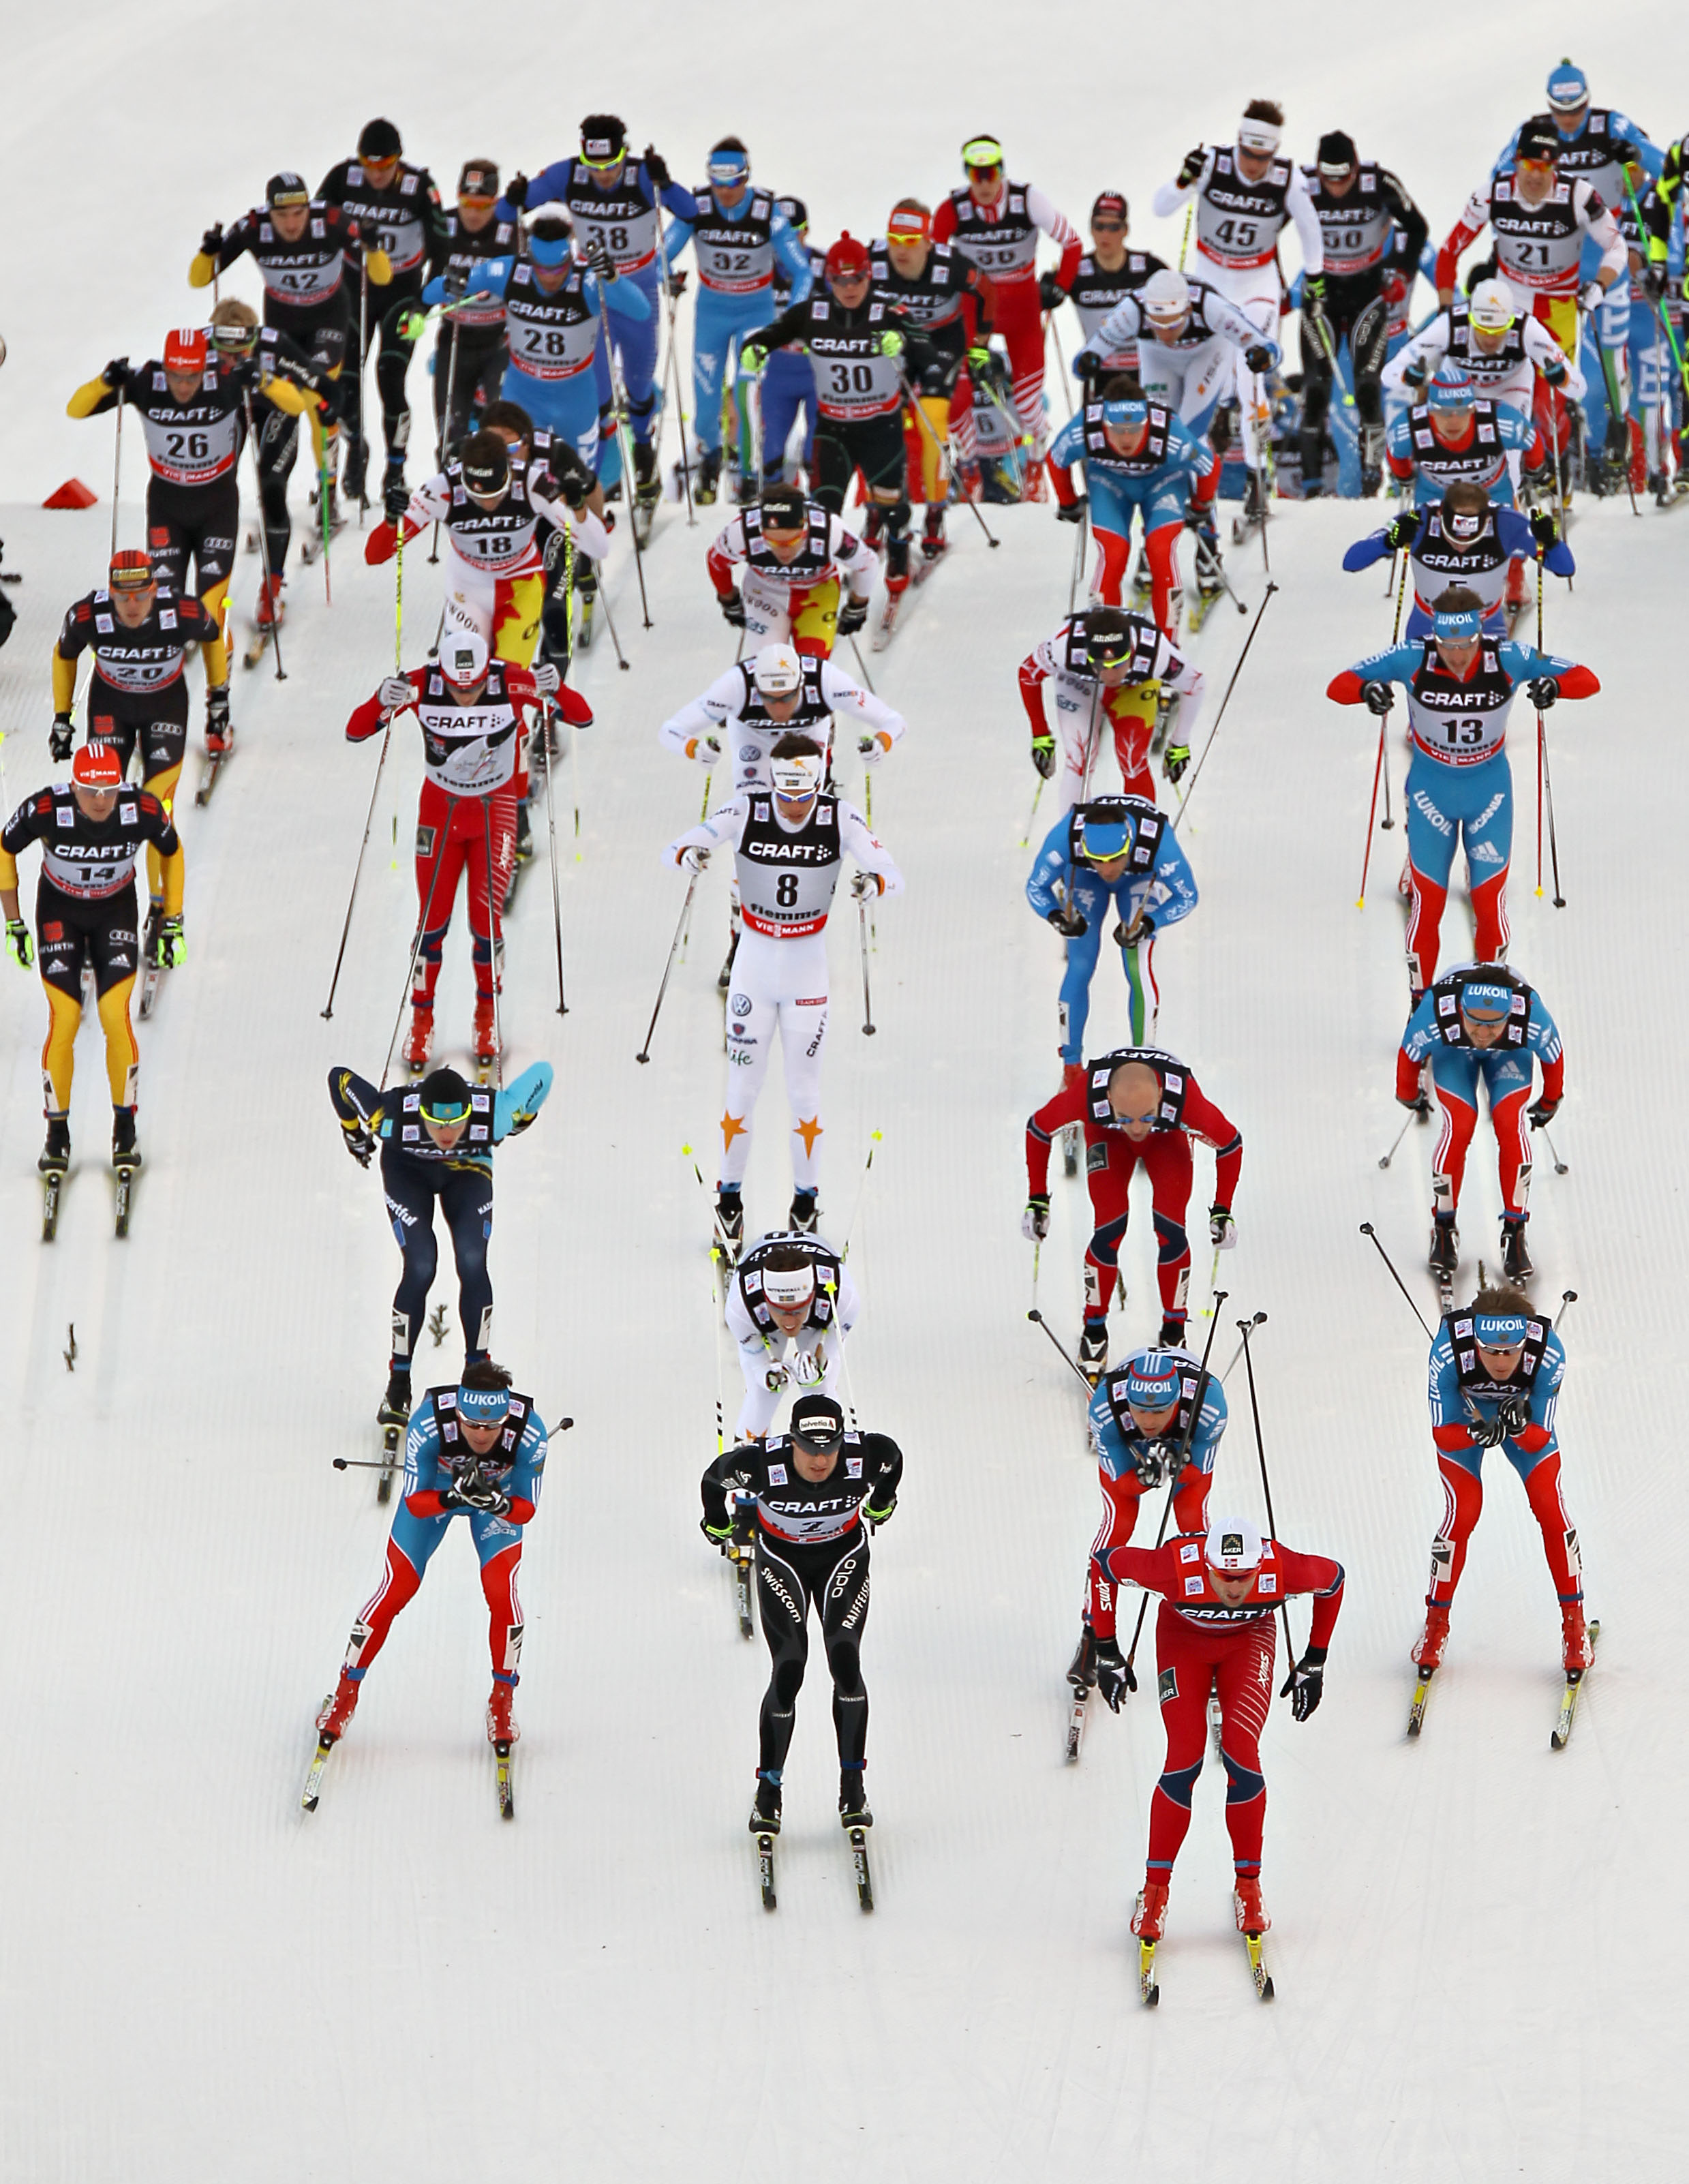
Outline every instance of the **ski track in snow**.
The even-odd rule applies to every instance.
[[[7,2173],[47,2183],[107,2176],[406,2180],[556,2167],[606,2177],[1028,2180],[1100,2162],[1236,2154],[1263,2177],[1480,2178],[1669,2174],[1662,2093],[1678,2020],[1655,1881],[1675,1853],[1676,1616],[1622,1574],[1655,1554],[1679,1498],[1671,1436],[1686,1393],[1674,1299],[1653,1271],[1683,1219],[1669,1146],[1681,1015],[1660,991],[1686,905],[1677,818],[1689,771],[1664,702],[1686,519],[1634,523],[1625,503],[1579,509],[1576,591],[1551,587],[1546,641],[1597,667],[1602,694],[1549,717],[1567,909],[1535,894],[1532,719],[1516,709],[1513,961],[1540,987],[1568,1042],[1569,1089],[1532,1195],[1540,1301],[1579,1290],[1561,1424],[1591,1609],[1604,1620],[1576,1737],[1548,1751],[1558,1685],[1552,1591],[1517,1482],[1491,1464],[1491,1487],[1422,1742],[1402,1741],[1428,1549],[1441,1502],[1423,1408],[1425,1343],[1357,1224],[1371,1220],[1427,1316],[1430,1131],[1411,1129],[1390,1172],[1403,750],[1392,721],[1396,830],[1376,834],[1364,913],[1354,908],[1374,748],[1372,717],[1322,693],[1336,669],[1387,642],[1382,575],[1337,566],[1376,511],[1287,509],[1271,532],[1279,587],[1182,831],[1203,900],[1159,949],[1162,1041],[1183,1056],[1246,1138],[1222,1319],[1267,1311],[1254,1346],[1279,1528],[1350,1577],[1318,1718],[1265,1736],[1277,2001],[1255,2003],[1232,1923],[1221,1770],[1206,1769],[1177,1875],[1154,2014],[1142,2012],[1129,1923],[1160,1752],[1151,1618],[1119,1719],[1097,1703],[1076,1769],[1062,1765],[1068,1658],[1096,1490],[1079,1392],[1027,1313],[1031,1253],[1018,1234],[1023,1119],[1055,1083],[1058,947],[1022,895],[1034,777],[1014,669],[1060,616],[1073,552],[1047,509],[990,511],[993,554],[964,512],[950,557],[871,672],[911,723],[874,779],[874,819],[910,883],[878,911],[877,1036],[862,1036],[855,912],[842,900],[833,935],[823,1230],[845,1221],[881,1132],[851,1241],[867,1309],[850,1356],[863,1422],[894,1432],[909,1461],[898,1519],[877,1540],[866,1650],[877,1910],[857,1912],[838,1827],[824,1666],[800,1700],[778,1857],[780,1911],[760,1911],[745,1815],[752,1785],[761,1643],[737,1637],[728,1580],[696,1533],[698,1472],[712,1452],[713,1339],[730,1419],[738,1373],[707,1298],[707,1178],[721,1084],[725,880],[702,884],[647,1069],[634,1062],[683,884],[657,852],[697,811],[702,778],[658,749],[656,725],[731,655],[701,565],[727,509],[662,514],[646,566],[654,618],[642,630],[624,525],[610,593],[627,676],[602,628],[578,677],[599,712],[558,777],[569,1017],[557,1016],[544,813],[510,932],[504,996],[509,1073],[544,1056],[559,1072],[535,1129],[499,1154],[496,1347],[549,1418],[578,1421],[554,1446],[527,1553],[516,1823],[502,1827],[484,1739],[485,1607],[460,1540],[437,1557],[329,1768],[321,1811],[298,1812],[312,1713],[380,1565],[387,1516],[332,1456],[371,1454],[395,1272],[376,1177],[337,1143],[323,1077],[333,1062],[379,1073],[408,959],[417,738],[401,723],[376,805],[352,939],[332,1024],[321,1019],[376,760],[341,737],[393,655],[393,577],[337,541],[326,611],[320,569],[290,571],[286,685],[234,669],[237,754],[207,811],[181,816],[187,855],[188,957],[143,1028],[141,1130],[146,1164],[129,1243],[110,1240],[107,1095],[91,1014],[58,1244],[36,1243],[42,1008],[37,980],[0,973],[0,1219],[15,1240],[0,1367],[14,1427],[0,1535],[0,1656],[17,1792],[0,1981]],[[133,82],[164,80],[157,20],[103,8],[89,46],[37,25],[8,83],[14,143],[43,145],[53,88],[75,67],[90,120],[69,213],[94,218],[145,138],[148,237],[72,307],[64,275],[39,268],[39,323],[12,312],[0,418],[7,563],[26,577],[0,675],[5,804],[48,778],[47,654],[65,605],[98,579],[109,533],[109,428],[70,424],[63,400],[112,354],[199,310],[180,276],[199,230],[283,163],[314,176],[365,118],[335,93],[308,42],[265,41],[270,118],[230,109],[161,142]],[[1398,163],[1441,232],[1494,138],[1532,101],[1572,10],[1474,27],[1479,66],[1503,70],[1474,154],[1446,114],[1418,155],[1401,137],[1400,75],[1345,103],[1363,150]],[[1146,208],[1151,180],[1227,116],[1270,58],[1302,153],[1341,85],[1304,40],[1217,56],[1222,75],[1140,139],[1124,164]],[[398,69],[387,106],[448,185],[465,150],[562,148],[568,131],[516,127],[491,97],[454,110],[420,45]],[[683,94],[570,63],[577,103],[622,102],[686,181],[744,56],[703,55]],[[867,122],[886,156],[975,127],[1001,85],[970,62],[933,109],[889,81]],[[1084,1184],[1057,1178],[1039,1302],[1071,1344],[1079,1308]],[[1045,114],[1019,159],[1078,214],[1105,177],[1067,114]],[[1146,1195],[1123,1251],[1116,1356],[1159,1324]],[[1475,1140],[1463,1218],[1463,1278],[1494,1261],[1498,1194],[1487,1126]],[[783,1216],[789,1173],[772,1071],[747,1189],[750,1223]],[[1241,1365],[1216,1505],[1263,1514]],[[471,983],[460,906],[441,984],[442,1041],[467,1055]],[[1209,675],[1204,738],[1248,626],[1222,603],[1192,649]],[[816,192],[813,136],[788,99],[759,167]],[[406,663],[432,636],[439,578],[407,556]],[[1124,989],[1106,960],[1095,981],[1090,1051],[1126,1036]],[[1192,1196],[1193,1310],[1207,1303],[1206,1152]],[[101,493],[81,515],[32,504],[72,470]],[[187,36],[248,37],[201,8],[166,10]],[[1228,554],[1251,614],[1263,595],[1258,547]],[[436,1379],[460,1357],[447,1262],[432,1300],[451,1310]],[[884,192],[846,200],[856,232],[874,231]],[[234,597],[249,611],[256,559],[241,560]]]

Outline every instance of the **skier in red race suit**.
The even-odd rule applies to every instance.
[[[1266,1797],[1258,1746],[1271,1699],[1275,1642],[1274,1616],[1281,1602],[1301,1593],[1315,1596],[1308,1646],[1283,1687],[1298,1721],[1307,1720],[1320,1702],[1327,1650],[1340,1609],[1345,1579],[1342,1565],[1328,1557],[1301,1553],[1262,1535],[1248,1520],[1227,1516],[1212,1521],[1206,1537],[1179,1535],[1159,1548],[1108,1548],[1096,1557],[1101,1579],[1111,1585],[1134,1584],[1163,1596],[1157,1622],[1157,1685],[1167,1739],[1165,1764],[1152,1798],[1146,1878],[1132,1929],[1145,1942],[1162,1939],[1173,1864],[1190,1825],[1193,1788],[1202,1767],[1209,1691],[1217,1691],[1222,1712],[1221,1750],[1227,1776],[1226,1816],[1235,1867],[1234,1909],[1239,1931],[1258,1936],[1271,1925],[1262,1904],[1259,1880]],[[1098,1688],[1114,1712],[1136,1681],[1129,1665],[1098,1660]]]

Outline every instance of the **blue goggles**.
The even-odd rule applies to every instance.
[[[1482,620],[1481,612],[1469,610],[1458,612],[1437,612],[1434,617],[1435,637],[1439,640],[1453,642],[1478,638],[1481,633]]]
[[[1103,402],[1102,413],[1105,424],[1118,429],[1138,426],[1147,422],[1148,405],[1146,401],[1120,398]]]
[[[1081,837],[1081,851],[1088,861],[1102,861],[1124,855],[1130,850],[1134,837],[1130,822],[1121,821],[1091,822],[1084,823]]]
[[[493,1426],[503,1423],[508,1412],[510,1402],[508,1391],[504,1390],[468,1389],[460,1385],[456,1391],[456,1407],[460,1418],[468,1424],[478,1426]]]
[[[1522,1346],[1526,1334],[1526,1321],[1519,1315],[1486,1314],[1474,1316],[1474,1329],[1475,1339],[1480,1346],[1487,1349],[1508,1349]]]
[[[742,153],[724,153],[712,156],[708,162],[708,174],[711,183],[728,186],[748,180],[750,170],[749,157]]]

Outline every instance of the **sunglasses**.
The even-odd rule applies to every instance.
[[[1095,219],[1090,223],[1093,234],[1111,233],[1123,233],[1126,231],[1124,220],[1107,219]]]

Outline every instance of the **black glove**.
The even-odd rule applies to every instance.
[[[841,603],[837,619],[837,632],[839,636],[848,637],[858,632],[865,626],[867,617],[868,600],[850,593]]]
[[[729,625],[742,629],[746,627],[744,607],[740,595],[736,589],[724,594],[718,594],[718,602],[724,618]]]
[[[1047,920],[1058,933],[1069,939],[1082,937],[1088,930],[1088,921],[1082,912],[1068,904],[1058,906],[1047,914]]]
[[[507,202],[514,208],[519,210],[526,207],[529,186],[529,178],[519,170],[505,185],[504,196]]]
[[[1569,376],[1568,365],[1564,358],[1555,356],[1546,365],[1540,367],[1541,376],[1551,387],[1558,388],[1565,384]]]
[[[57,762],[63,762],[70,757],[74,738],[74,727],[70,712],[56,713],[49,735],[49,749],[52,759]]]
[[[1431,1111],[1428,1096],[1421,1090],[1408,1097],[1397,1096],[1398,1102],[1421,1120],[1429,1120]]]
[[[653,183],[661,190],[669,187],[672,182],[672,176],[665,160],[649,143],[644,152],[643,159],[647,173]]]
[[[101,376],[105,386],[115,389],[126,389],[130,377],[130,367],[126,357],[109,361]]]
[[[383,494],[383,510],[387,521],[396,528],[402,523],[409,506],[410,496],[409,488],[401,481],[387,485]]]
[[[1504,1425],[1508,1435],[1516,1435],[1522,1432],[1530,1422],[1530,1396],[1523,1393],[1513,1393],[1502,1397],[1498,1405],[1498,1419]]]
[[[454,264],[448,267],[443,279],[443,294],[445,303],[449,305],[460,300],[467,292],[469,279],[468,269],[462,265]]]
[[[220,224],[214,224],[203,233],[201,247],[202,253],[215,259],[220,253],[225,239]]]
[[[672,301],[678,299],[684,292],[688,278],[688,269],[672,266],[664,276],[664,286],[666,292]]]
[[[1097,1690],[1112,1711],[1118,1713],[1125,1695],[1138,1689],[1135,1674],[1121,1654],[1117,1637],[1097,1640],[1095,1659]]]
[[[1058,502],[1056,511],[1057,520],[1067,523],[1079,524],[1084,522],[1087,509],[1087,495],[1080,494],[1070,504],[1064,504]]]
[[[1023,1212],[1022,1223],[1023,1233],[1028,1240],[1040,1241],[1047,1238],[1050,1228],[1049,1196],[1046,1193],[1030,1197]]]
[[[1417,510],[1410,510],[1395,517],[1385,530],[1385,538],[1393,554],[1411,548],[1418,535],[1420,519]]]
[[[1552,676],[1541,676],[1531,678],[1527,686],[1528,695],[1534,708],[1540,711],[1549,710],[1557,702],[1559,693],[1557,681]]]
[[[1369,711],[1380,717],[1388,714],[1394,705],[1393,689],[1390,683],[1371,681],[1363,684],[1363,698]]]
[[[354,1126],[343,1126],[343,1134],[348,1151],[361,1167],[367,1168],[376,1148],[376,1139],[365,1128]]]
[[[882,1502],[871,1496],[861,1507],[861,1516],[872,1531],[889,1520],[896,1507],[896,1496],[893,1492]]]
[[[1146,1490],[1156,1488],[1163,1483],[1169,1474],[1173,1451],[1166,1440],[1158,1437],[1144,1442],[1140,1452],[1134,1457],[1134,1468],[1137,1478]]]
[[[1664,260],[1650,260],[1642,269],[1639,277],[1643,293],[1649,302],[1658,303],[1664,297],[1667,279],[1667,267]]]
[[[568,471],[557,479],[558,488],[566,505],[571,512],[577,514],[586,506],[591,488],[589,483],[571,471]]]
[[[1257,343],[1250,346],[1245,352],[1244,360],[1248,370],[1257,376],[1268,372],[1273,366],[1274,361],[1273,350],[1263,343]]]
[[[1424,387],[1429,374],[1429,367],[1424,359],[1417,359],[1403,369],[1402,380],[1404,386],[1416,392]]]
[[[1532,1129],[1540,1129],[1555,1116],[1561,1103],[1559,1100],[1550,1100],[1544,1096],[1540,1098],[1526,1110]]]
[[[1039,277],[1039,292],[1040,306],[1045,311],[1055,311],[1067,300],[1067,292],[1062,286],[1056,271],[1047,270]]]
[[[1555,514],[1550,510],[1544,509],[1533,511],[1529,519],[1530,531],[1536,542],[1546,549],[1556,543],[1558,533]]]
[[[477,1471],[466,1471],[441,1493],[442,1507],[451,1510],[465,1509],[482,1513],[504,1515],[510,1507],[510,1498],[489,1482],[482,1479]]]
[[[1479,1446],[1487,1448],[1497,1447],[1508,1435],[1509,1427],[1499,1407],[1495,1416],[1486,1419],[1477,1416],[1469,1421],[1468,1429],[1472,1438]]]
[[[1182,188],[1190,187],[1195,183],[1201,174],[1206,158],[1206,148],[1199,144],[1186,154],[1178,175],[1176,186]]]
[[[584,254],[588,265],[602,283],[616,280],[616,275],[614,262],[607,248],[599,238],[594,237],[587,242]]]
[[[1164,777],[1171,783],[1176,784],[1180,779],[1189,766],[1191,755],[1189,744],[1168,744],[1163,753],[1162,768]]]
[[[1032,738],[1031,753],[1035,769],[1043,779],[1053,778],[1056,763],[1056,746],[1053,738],[1047,734]]]
[[[1075,375],[1082,381],[1087,381],[1101,372],[1103,360],[1098,352],[1084,347],[1075,357],[1073,361]]]
[[[1116,944],[1123,949],[1139,944],[1153,936],[1155,928],[1152,917],[1144,915],[1138,917],[1134,929],[1129,930],[1124,921],[1117,921],[1112,937]]]
[[[1293,1717],[1298,1723],[1307,1720],[1319,1706],[1323,1694],[1323,1675],[1328,1649],[1310,1646],[1300,1661],[1293,1665],[1279,1695],[1290,1697]]]

